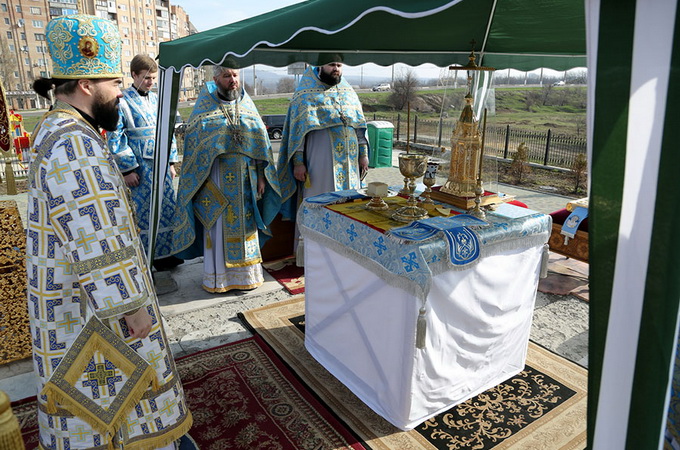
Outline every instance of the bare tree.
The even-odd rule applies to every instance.
[[[10,80],[14,80],[14,71],[18,66],[14,54],[10,50],[6,39],[3,35],[0,39],[0,77],[3,81],[6,90],[12,90],[16,87],[10,83]]]
[[[284,77],[278,81],[277,86],[277,93],[289,93],[294,92],[295,88],[295,77]]]
[[[395,79],[391,94],[388,100],[388,103],[398,110],[403,110],[410,102],[414,102],[416,98],[416,92],[419,85],[419,82],[415,75],[414,71],[412,69],[408,69]]]
[[[244,82],[244,88],[247,93],[251,96],[255,95],[254,94],[254,90],[252,85],[246,82]]]

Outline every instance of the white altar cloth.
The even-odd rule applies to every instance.
[[[400,429],[411,429],[431,417],[504,381],[524,369],[532,316],[544,245],[533,240],[528,246],[505,250],[481,258],[469,268],[433,274],[430,287],[424,302],[412,293],[388,283],[381,277],[345,254],[341,254],[325,245],[330,241],[308,232],[305,236],[305,345],[310,354],[372,409]],[[416,348],[416,325],[420,307],[425,304],[426,344],[423,349]]]

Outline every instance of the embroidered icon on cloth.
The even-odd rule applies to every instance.
[[[80,333],[40,393],[47,397],[47,411],[52,414],[57,412],[57,404],[88,423],[95,429],[112,437],[125,419],[127,414],[140,400],[151,384],[157,390],[158,382],[155,371],[147,361],[140,356],[97,318],[93,316]]]
[[[226,197],[222,194],[217,186],[212,180],[208,179],[199,191],[194,200],[193,205],[194,211],[196,216],[204,226],[206,230],[212,228],[215,223],[229,203]]]

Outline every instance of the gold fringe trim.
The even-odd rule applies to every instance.
[[[89,424],[100,433],[107,435],[110,443],[124,421],[127,414],[135,405],[139,403],[150,385],[157,390],[158,388],[158,383],[155,371],[151,366],[148,366],[142,375],[139,381],[132,389],[130,393],[113,418],[111,424],[107,424],[100,419],[95,412],[91,411],[76,401],[60,388],[51,381],[47,382],[41,391],[41,395],[45,395],[47,399],[47,410],[49,414],[56,414],[56,403],[58,403],[65,409],[75,416],[80,418]]]
[[[210,232],[206,233],[206,248],[208,249],[212,249],[212,247],[213,247],[211,238],[209,233]]]
[[[243,290],[247,290],[254,289],[263,285],[263,282],[259,282],[251,285],[231,285],[226,287],[218,288],[210,288],[202,284],[202,288],[206,291],[210,293],[224,293],[236,289]]]
[[[0,416],[0,449],[4,449],[21,450],[25,448],[19,424],[17,419],[12,412],[11,408],[7,408]]]
[[[179,425],[174,428],[163,435],[149,438],[131,443],[124,443],[124,448],[127,450],[153,450],[164,447],[179,439],[184,435],[188,433],[193,424],[193,418],[191,412],[187,410],[187,414],[184,421]]]
[[[231,263],[225,262],[225,268],[229,269],[230,268],[238,268],[247,267],[263,263],[261,257],[258,257],[258,258],[250,260],[246,262],[236,263]]]

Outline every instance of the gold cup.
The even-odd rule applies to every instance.
[[[432,187],[436,182],[436,176],[439,165],[439,162],[435,161],[428,161],[426,171],[423,180],[423,184],[427,187],[422,197],[425,197],[424,204],[432,204],[434,203],[431,198]]]
[[[405,222],[410,222],[428,217],[427,212],[424,208],[417,206],[417,201],[414,193],[416,185],[415,180],[426,173],[428,156],[408,153],[402,153],[398,155],[400,172],[405,177],[405,189],[409,196],[406,206],[400,208],[394,213],[393,218],[398,221]]]

